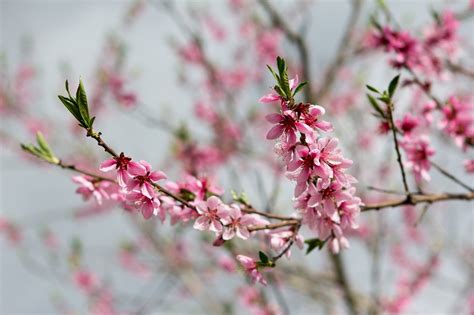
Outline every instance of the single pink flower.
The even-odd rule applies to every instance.
[[[156,195],[154,187],[151,183],[168,178],[163,172],[159,171],[152,171],[151,165],[147,161],[142,160],[138,163],[144,167],[131,168],[128,173],[132,176],[126,183],[126,187],[127,191],[137,191],[149,198],[152,199],[157,196]]]
[[[464,167],[466,172],[469,173],[474,173],[474,159],[469,159],[464,161]]]
[[[80,185],[80,187],[76,189],[76,193],[82,194],[84,200],[88,200],[93,195],[99,205],[102,205],[104,199],[109,199],[110,197],[107,190],[113,184],[109,182],[100,180],[94,180],[92,177],[84,175],[72,176],[72,181]]]
[[[78,288],[89,294],[91,293],[98,288],[99,284],[99,281],[94,273],[91,272],[86,270],[78,270],[73,274],[73,278],[74,282]]]
[[[430,146],[429,138],[425,136],[420,137],[415,139],[411,138],[405,138],[400,144],[405,151],[407,155],[408,162],[406,164],[407,167],[411,169],[415,176],[416,181],[419,183],[423,179],[429,182],[430,178],[429,171],[431,167],[430,158],[432,156],[435,154],[435,150]]]
[[[258,270],[256,261],[251,258],[247,256],[241,255],[237,255],[236,258],[241,264],[245,270],[250,276],[253,281],[255,282],[259,282],[264,285],[267,285],[267,283],[263,276]]]
[[[121,187],[125,187],[127,182],[130,177],[129,171],[135,173],[139,172],[139,169],[144,169],[144,166],[134,161],[130,158],[125,156],[123,151],[119,156],[109,159],[103,162],[100,166],[100,170],[103,172],[107,172],[111,171],[116,168],[117,172],[117,181]]]
[[[245,214],[243,216],[241,210],[237,204],[233,204],[229,206],[222,205],[224,206],[219,207],[217,215],[220,217],[220,221],[225,225],[224,230],[222,236],[224,240],[230,240],[236,235],[240,238],[244,239],[248,239],[250,235],[247,226],[254,224],[254,219],[252,216]]]
[[[140,210],[144,218],[147,219],[154,215],[158,215],[162,209],[160,207],[160,202],[157,197],[149,198],[148,196],[144,195],[141,192],[133,191],[126,194],[126,200],[131,203]],[[162,221],[165,219],[162,217]]]
[[[222,202],[219,198],[215,196],[211,196],[205,201],[200,201],[196,203],[196,210],[200,216],[196,220],[193,226],[196,229],[202,231],[209,230],[217,233],[221,233],[223,229],[218,213],[220,208],[224,206]]]

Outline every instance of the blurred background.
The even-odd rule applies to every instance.
[[[136,237],[136,229],[130,222],[129,214],[118,209],[78,220],[77,214],[84,206],[69,173],[32,160],[19,152],[19,143],[31,143],[35,130],[43,130],[58,156],[74,160],[88,155],[97,165],[105,156],[75,128],[56,95],[64,93],[64,81],[69,78],[71,86],[76,86],[79,76],[83,80],[89,96],[101,89],[98,71],[102,65],[117,59],[126,90],[131,92],[131,106],[125,97],[106,96],[96,121],[109,143],[132,156],[149,161],[175,178],[181,173],[174,165],[174,136],[167,130],[166,122],[177,128],[185,123],[195,138],[206,138],[208,130],[193,116],[195,102],[202,97],[202,86],[191,82],[202,74],[188,67],[178,51],[189,39],[176,19],[160,1],[108,1],[0,0],[0,31],[2,79],[6,82],[23,70],[23,76],[32,78],[23,91],[29,118],[20,122],[5,112],[1,112],[2,143],[1,152],[0,210],[2,216],[21,226],[22,241],[15,245],[5,239],[0,244],[0,314],[46,314],[67,313],[66,309],[82,314],[89,312],[88,299],[71,283],[64,262],[78,238],[88,266],[116,290],[113,295],[127,305],[118,309],[124,312],[135,312],[133,305],[144,305],[158,299],[158,307],[145,308],[145,313],[182,314],[204,314],[197,301],[182,291],[165,272],[156,271],[146,278],[126,273],[117,261],[124,243]],[[426,216],[426,236],[446,250],[435,278],[406,310],[406,314],[456,314],[464,311],[465,294],[472,286],[472,277],[459,262],[459,257],[473,249],[473,209],[471,203],[453,202],[433,206]],[[305,32],[311,54],[313,83],[318,84],[338,49],[351,8],[350,1],[289,1],[280,0],[271,2],[295,20],[289,22],[294,30]],[[237,13],[228,1],[202,1],[181,0],[172,2],[178,13],[193,17],[205,12],[228,31],[225,41],[209,40],[208,49],[214,62],[224,67],[233,65],[235,58],[231,53],[246,40],[236,36]],[[272,169],[262,169],[243,158],[232,162],[240,175],[237,183],[233,171],[218,171],[219,183],[227,192],[245,190],[252,201],[261,207],[264,202],[258,187],[269,192],[273,186]],[[467,1],[398,0],[386,2],[401,23],[411,29],[419,29],[431,19],[430,9],[464,9]],[[351,79],[358,83],[357,102],[364,103],[364,83],[383,87],[397,72],[389,67],[383,57],[353,61],[349,66]],[[371,255],[367,251],[364,241],[351,241],[351,249],[345,252],[350,278],[360,292],[371,292],[369,280],[373,272]],[[355,157],[348,148],[356,135],[349,130],[339,127],[341,143],[350,158],[366,173],[377,172],[375,165],[387,158],[386,149],[379,139],[369,150],[359,149]],[[265,66],[270,60],[245,68],[264,76],[263,82],[245,87],[239,95],[237,111],[241,113],[262,106],[256,102],[272,85]],[[441,138],[432,140],[439,149],[436,162],[472,185],[472,178],[464,173],[462,164],[465,154]],[[400,221],[400,212],[388,209],[382,216],[377,213],[363,214],[365,223],[376,230],[396,228]],[[294,314],[316,314],[318,310],[307,296],[292,289],[283,289]],[[232,296],[239,277],[228,280],[225,274],[203,282],[212,295]],[[396,273],[391,270],[389,247],[381,256],[381,290],[388,295],[395,291]],[[282,178],[277,199],[278,210],[291,209],[292,184]],[[324,258],[300,254],[295,248],[292,260],[318,270],[327,267]],[[432,172],[431,186],[437,191],[456,191],[457,187],[439,174]],[[358,28],[361,33],[368,25],[368,17],[377,5],[376,1],[364,1]],[[473,18],[461,23],[459,32],[466,46],[472,49]],[[390,157],[395,171],[380,183],[388,189],[401,189],[393,153]],[[298,55],[290,43],[283,41],[279,50],[290,59]],[[51,232],[58,249],[49,253],[44,245],[45,235]],[[206,254],[195,243],[187,251],[200,262]],[[268,17],[259,5],[247,13],[267,22]],[[348,118],[338,116],[329,110],[329,120],[342,127]],[[377,123],[369,118],[361,122],[368,133],[374,132]],[[170,235],[175,227],[157,222],[160,233]],[[450,85],[441,83],[435,91],[449,94]],[[205,39],[212,39],[212,31],[196,27]],[[148,266],[159,264],[160,258],[143,257]],[[424,251],[415,245],[408,254],[417,257]],[[362,192],[370,179],[359,179]],[[263,142],[264,132],[252,134]],[[401,102],[409,103],[410,96],[401,96]],[[333,94],[347,90],[335,88]],[[264,144],[271,154],[271,144]],[[328,98],[328,106],[336,99]],[[472,83],[462,83],[472,89]],[[159,117],[157,122],[148,117]],[[244,308],[236,313],[245,314]],[[472,264],[472,253],[468,259]]]

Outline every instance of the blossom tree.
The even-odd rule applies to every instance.
[[[306,30],[306,13],[314,4],[306,1],[284,4],[269,0],[252,1],[232,0],[227,3],[233,23],[224,24],[212,12],[213,6],[203,7],[164,1],[134,1],[122,22],[129,29],[147,11],[167,15],[186,40],[169,44],[183,68],[178,75],[183,88],[194,93],[193,120],[180,124],[167,117],[157,116],[130,86],[131,79],[126,64],[125,41],[115,36],[108,39],[92,80],[81,78],[73,89],[67,80],[57,103],[63,108],[63,122],[36,116],[31,107],[30,85],[36,76],[33,66],[25,64],[10,78],[6,72],[0,83],[0,109],[7,122],[36,136],[35,142],[20,141],[7,129],[1,131],[1,143],[31,163],[44,162],[70,176],[85,204],[74,213],[74,220],[93,219],[110,212],[121,212],[134,228],[135,235],[118,246],[118,255],[109,262],[120,267],[120,272],[134,275],[134,280],[160,286],[152,295],[128,291],[131,297],[123,297],[118,287],[90,263],[81,238],[74,238],[67,247],[53,231],[53,223],[40,235],[45,255],[55,256],[55,266],[37,257],[29,261],[72,285],[87,298],[89,314],[138,314],[158,312],[186,312],[186,305],[166,306],[167,293],[173,288],[175,297],[189,297],[193,313],[199,305],[204,313],[229,314],[289,314],[322,313],[365,314],[435,312],[418,300],[426,286],[443,288],[445,264],[458,263],[465,282],[457,281],[444,312],[473,314],[474,310],[472,219],[474,157],[474,96],[472,92],[472,43],[463,39],[459,28],[474,15],[473,1],[457,11],[451,8],[435,9],[419,30],[403,25],[384,0],[366,8],[362,0],[349,1],[352,7],[339,47],[323,71],[315,71],[317,60],[312,50],[313,38]],[[114,107],[169,136],[172,149],[166,163],[151,163],[121,147],[120,140],[101,130]],[[464,210],[458,214],[470,220],[468,242],[455,242],[447,229],[439,228],[452,206]],[[27,241],[22,222],[4,216],[0,220],[0,231],[19,252]],[[356,74],[376,64],[375,59],[392,74],[388,80],[359,79]],[[69,314],[75,310],[61,297],[54,301],[58,312]],[[217,61],[210,46],[226,47],[227,63]],[[164,150],[165,143],[142,143],[146,150]],[[72,137],[65,143],[54,137],[60,129]],[[96,151],[80,150],[85,141],[95,142]],[[241,179],[256,174],[257,184],[241,184]],[[259,93],[260,97],[251,98],[250,105],[245,96]],[[122,126],[129,133],[133,133],[133,126]],[[164,275],[163,286],[156,276]],[[202,128],[209,137],[199,136]],[[361,272],[364,263],[370,271]],[[234,45],[235,37],[244,40]],[[230,293],[217,292],[225,287]]]

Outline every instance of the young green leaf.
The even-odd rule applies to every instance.
[[[79,111],[85,126],[84,127],[88,128],[92,127],[90,120],[88,106],[87,98],[85,90],[83,85],[82,80],[80,80],[79,85],[77,89],[76,96],[76,100]]]
[[[275,79],[278,84],[280,82],[280,78],[279,77],[269,65],[267,65],[267,67]]]
[[[286,65],[284,59],[279,56],[277,56],[277,66],[279,73],[280,77],[282,77],[282,75],[285,71],[286,69]]]
[[[370,103],[375,110],[383,117],[385,117],[385,115],[384,111],[380,107],[375,99],[375,98],[368,94],[367,93],[367,97]]]
[[[60,95],[58,95],[59,98],[63,104],[76,119],[77,120],[80,122],[81,122],[81,118],[82,119],[78,109],[76,103],[65,97]]]
[[[276,85],[274,88],[274,89],[282,98],[286,99],[286,95],[285,93],[280,86]]]
[[[316,248],[318,248],[320,251],[326,242],[318,238],[312,238],[314,239],[305,240],[305,243],[308,244],[308,248],[307,249],[306,254],[308,254],[314,250]]]
[[[37,132],[36,136],[37,142],[39,146],[40,149],[45,153],[51,153],[51,150],[49,146],[44,138],[44,137],[41,132]]]
[[[265,264],[265,265],[269,263],[269,259],[267,255],[264,252],[260,251],[259,252],[259,256],[261,263]]]
[[[305,85],[307,85],[308,82],[306,81],[301,83],[295,88],[295,89],[293,93],[293,96],[297,94]]]
[[[42,160],[46,161],[50,163],[55,164],[59,163],[59,159],[55,156],[50,147],[40,132],[38,132],[36,136],[38,146],[34,146],[33,144],[25,145],[26,144],[21,144],[21,148],[31,154]]]
[[[397,87],[399,81],[400,75],[397,75],[397,76],[393,78],[389,84],[388,91],[389,97],[392,98]]]
[[[377,89],[369,85],[366,85],[367,89],[369,89],[369,90],[378,94],[381,94]]]

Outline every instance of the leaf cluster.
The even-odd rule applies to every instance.
[[[95,117],[90,117],[87,98],[85,90],[81,79],[74,98],[69,91],[69,85],[66,79],[65,86],[68,95],[64,96],[58,95],[59,98],[64,105],[75,118],[79,123],[80,126],[91,131]]]
[[[57,164],[59,163],[59,159],[55,156],[51,149],[49,145],[46,141],[44,137],[41,132],[37,132],[36,136],[37,144],[36,146],[32,144],[21,144],[21,148],[25,151],[35,156],[40,159],[53,164]]]

